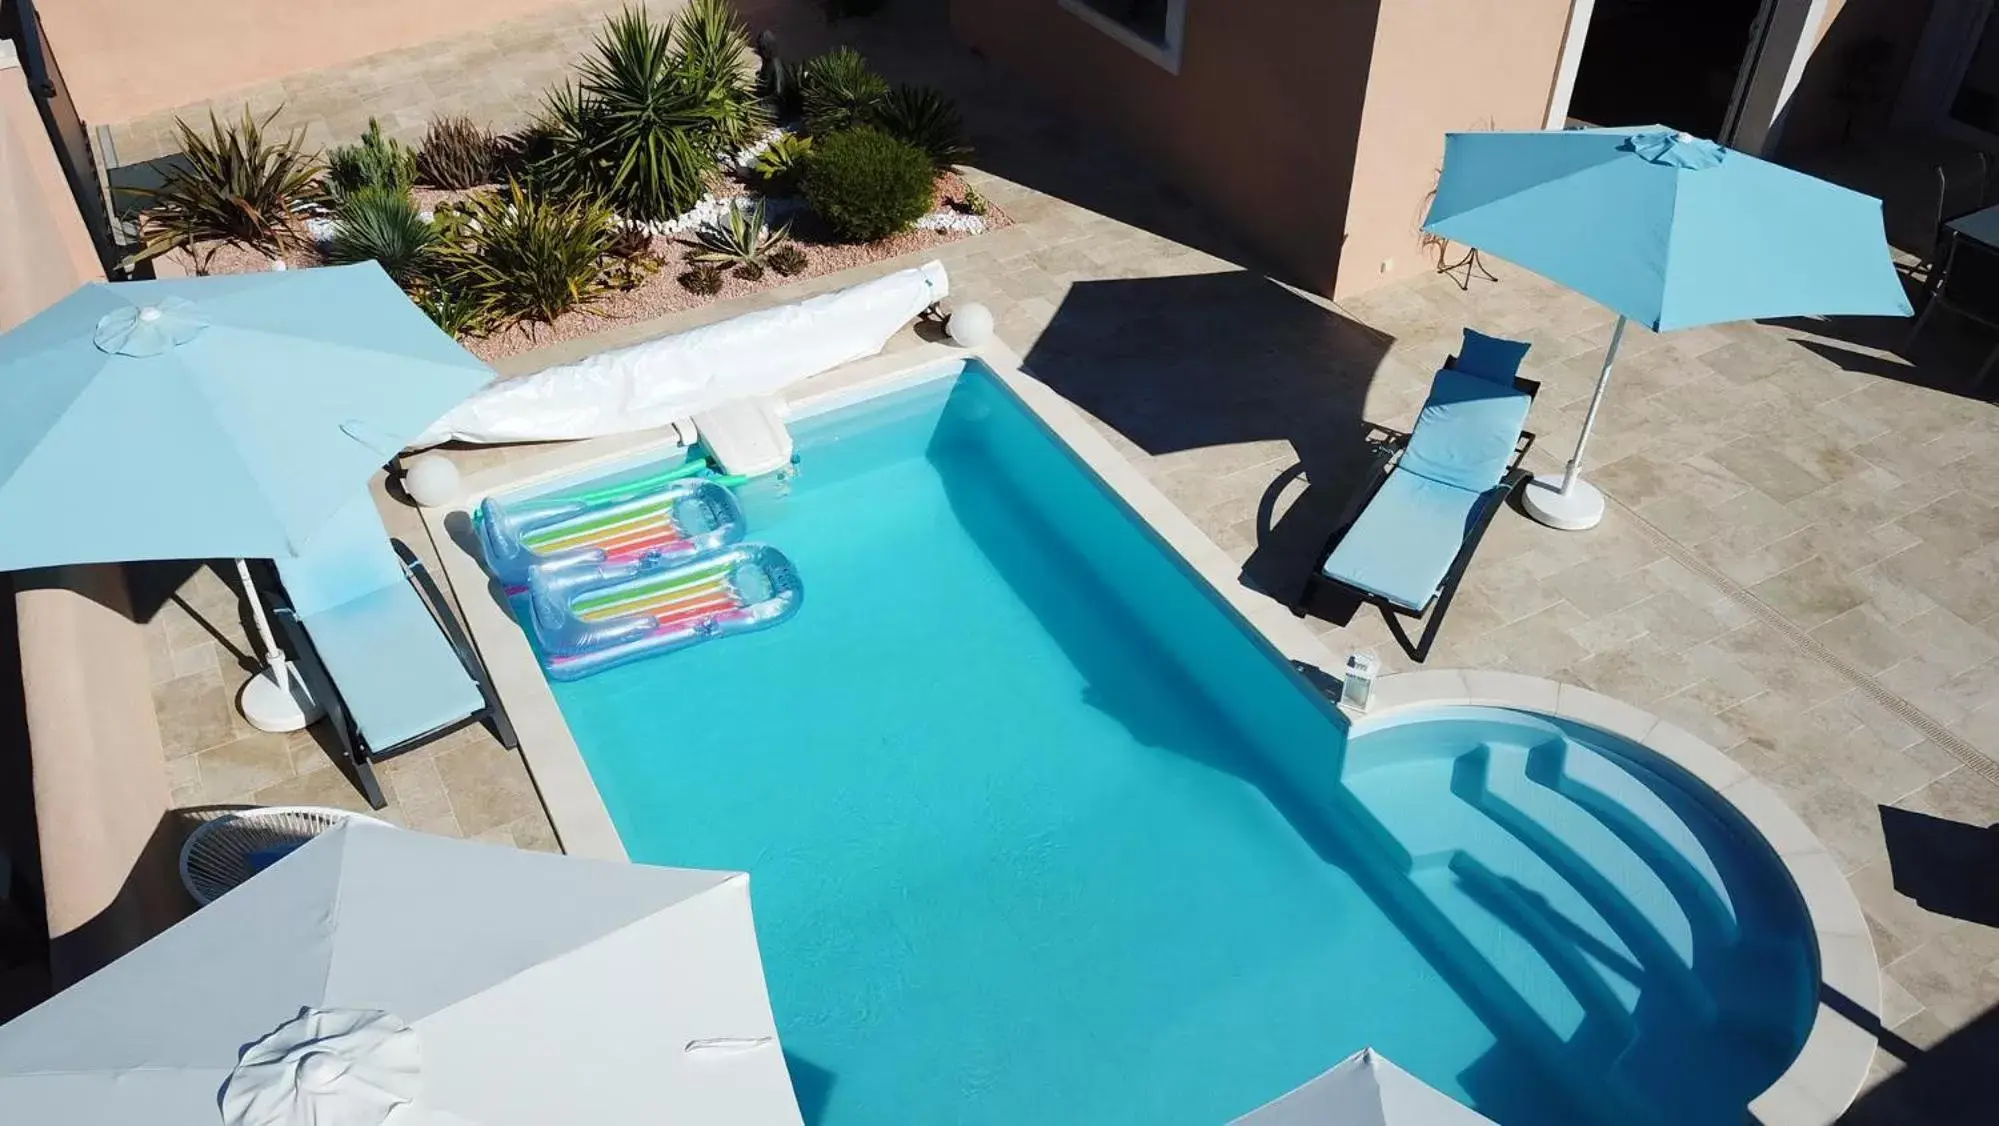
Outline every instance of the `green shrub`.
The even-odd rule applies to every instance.
[[[235,243],[273,256],[301,242],[294,222],[299,210],[316,192],[315,180],[321,168],[314,155],[302,151],[300,133],[281,140],[267,140],[263,133],[277,111],[259,121],[246,110],[240,123],[224,128],[211,112],[209,134],[201,135],[183,121],[175,120],[183,159],[164,165],[160,187],[128,190],[151,203],[142,216],[143,247],[128,261],[143,261],[168,252],[209,242]]]
[[[801,82],[805,123],[812,133],[824,135],[868,124],[877,106],[890,93],[887,83],[870,69],[864,57],[851,48],[841,47],[812,59],[806,64]]]
[[[962,209],[969,214],[984,217],[990,213],[990,203],[977,189],[967,186],[961,204]]]
[[[337,147],[329,153],[327,162],[329,183],[336,197],[371,187],[406,193],[415,184],[418,168],[417,154],[401,143],[385,137],[377,120],[371,118],[368,127],[358,144]]]
[[[366,184],[345,194],[336,208],[338,227],[328,246],[327,258],[336,264],[375,260],[399,284],[409,289],[432,262],[439,234],[435,226],[424,220],[407,192]]]
[[[769,268],[786,277],[794,276],[804,271],[811,264],[808,257],[797,245],[788,243],[773,250],[767,255],[766,262]]]
[[[697,232],[690,260],[698,264],[738,268],[740,277],[742,269],[751,269],[759,277],[770,253],[788,243],[790,237],[788,224],[773,229],[767,225],[766,205],[760,200],[752,206],[731,208],[726,218],[706,224]]]
[[[873,241],[904,231],[930,210],[934,197],[934,172],[928,155],[918,148],[872,128],[864,127],[833,134],[817,142],[807,165],[802,187],[809,203],[839,237],[854,241]]]
[[[703,194],[708,175],[714,171],[721,116],[709,90],[690,74],[672,45],[672,26],[655,23],[643,9],[627,9],[609,20],[581,67],[577,85],[560,87],[547,96],[541,117],[531,129],[531,143],[538,150],[529,175],[537,187],[573,197],[598,196],[628,218],[644,221],[668,219],[692,207]]]
[[[791,194],[796,191],[805,164],[813,145],[811,138],[794,134],[785,134],[774,139],[757,157],[753,169],[768,192],[776,194]]]
[[[484,334],[492,327],[477,303],[459,294],[444,284],[432,283],[419,287],[412,295],[412,299],[439,328],[455,337]]]
[[[937,90],[927,87],[902,85],[883,97],[874,108],[872,121],[880,129],[925,151],[938,171],[947,170],[970,158],[972,150],[965,141],[962,119],[954,103]]]
[[[755,141],[770,126],[770,116],[753,87],[748,62],[750,42],[746,26],[727,0],[692,0],[672,24],[674,64],[704,94],[715,118],[712,129],[718,151],[732,151]]]
[[[677,280],[684,288],[698,295],[711,296],[720,293],[725,281],[721,268],[713,265],[700,265],[692,268],[678,275]]]
[[[528,191],[511,180],[504,190],[470,198],[450,219],[439,253],[439,283],[473,305],[481,319],[497,328],[524,322],[547,323],[602,296],[611,286],[606,259],[616,234],[616,220],[607,207],[594,200],[560,200]]]
[[[497,168],[498,154],[495,139],[465,116],[452,116],[433,121],[429,126],[417,155],[418,170],[424,180],[437,187],[450,190],[468,189],[492,182]]]

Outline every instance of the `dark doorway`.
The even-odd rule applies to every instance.
[[[1597,125],[1663,124],[1707,138],[1727,140],[1731,107],[1738,94],[1739,81],[1765,21],[1759,16],[1771,0],[1595,0],[1569,109],[1569,118]]]

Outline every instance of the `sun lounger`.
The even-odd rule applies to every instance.
[[[1381,607],[1398,641],[1417,663],[1425,660],[1464,573],[1487,527],[1509,496],[1531,476],[1519,465],[1534,437],[1522,428],[1539,383],[1520,378],[1502,380],[1447,367],[1438,373],[1417,424],[1407,436],[1374,427],[1369,441],[1374,457],[1364,483],[1320,554],[1291,609],[1302,617],[1318,588],[1333,587]],[[1420,640],[1412,645],[1398,618],[1428,618]]]
[[[346,754],[348,769],[373,808],[386,805],[372,763],[406,752],[473,721],[488,720],[503,746],[515,747],[515,735],[466,636],[433,580],[409,547],[388,537],[371,495],[363,491],[312,538],[303,556],[276,564],[284,590],[276,610],[309,689],[324,707]]]

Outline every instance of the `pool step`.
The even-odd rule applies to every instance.
[[[1552,1038],[1562,1066],[1574,1070],[1579,1059],[1600,1061],[1586,1081],[1600,1110],[1605,1099],[1631,1108],[1603,1118],[1677,1123],[1706,1115],[1700,1090],[1673,1092],[1659,1065],[1672,1054],[1724,1036],[1767,1051],[1795,1043],[1794,1029],[1765,1026],[1725,995],[1736,981],[1752,997],[1761,973],[1780,972],[1788,947],[1745,939],[1745,914],[1757,908],[1731,902],[1729,881],[1703,841],[1713,826],[1704,809],[1671,804],[1622,765],[1558,736],[1530,745],[1486,741],[1451,759],[1394,763],[1347,777],[1367,823],[1347,835],[1420,892],[1427,914],[1454,935],[1456,955],[1478,960],[1467,976],[1508,995],[1486,1003]],[[1451,799],[1477,812],[1474,818],[1399,801],[1396,795],[1437,790],[1437,771],[1449,771]]]

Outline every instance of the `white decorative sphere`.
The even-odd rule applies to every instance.
[[[964,347],[975,348],[990,342],[994,336],[994,320],[992,312],[984,304],[969,303],[954,310],[947,323],[947,332],[954,342]]]
[[[402,482],[405,492],[419,505],[425,507],[438,507],[449,503],[457,497],[460,486],[460,475],[456,466],[449,458],[437,453],[425,453],[406,462]]]

